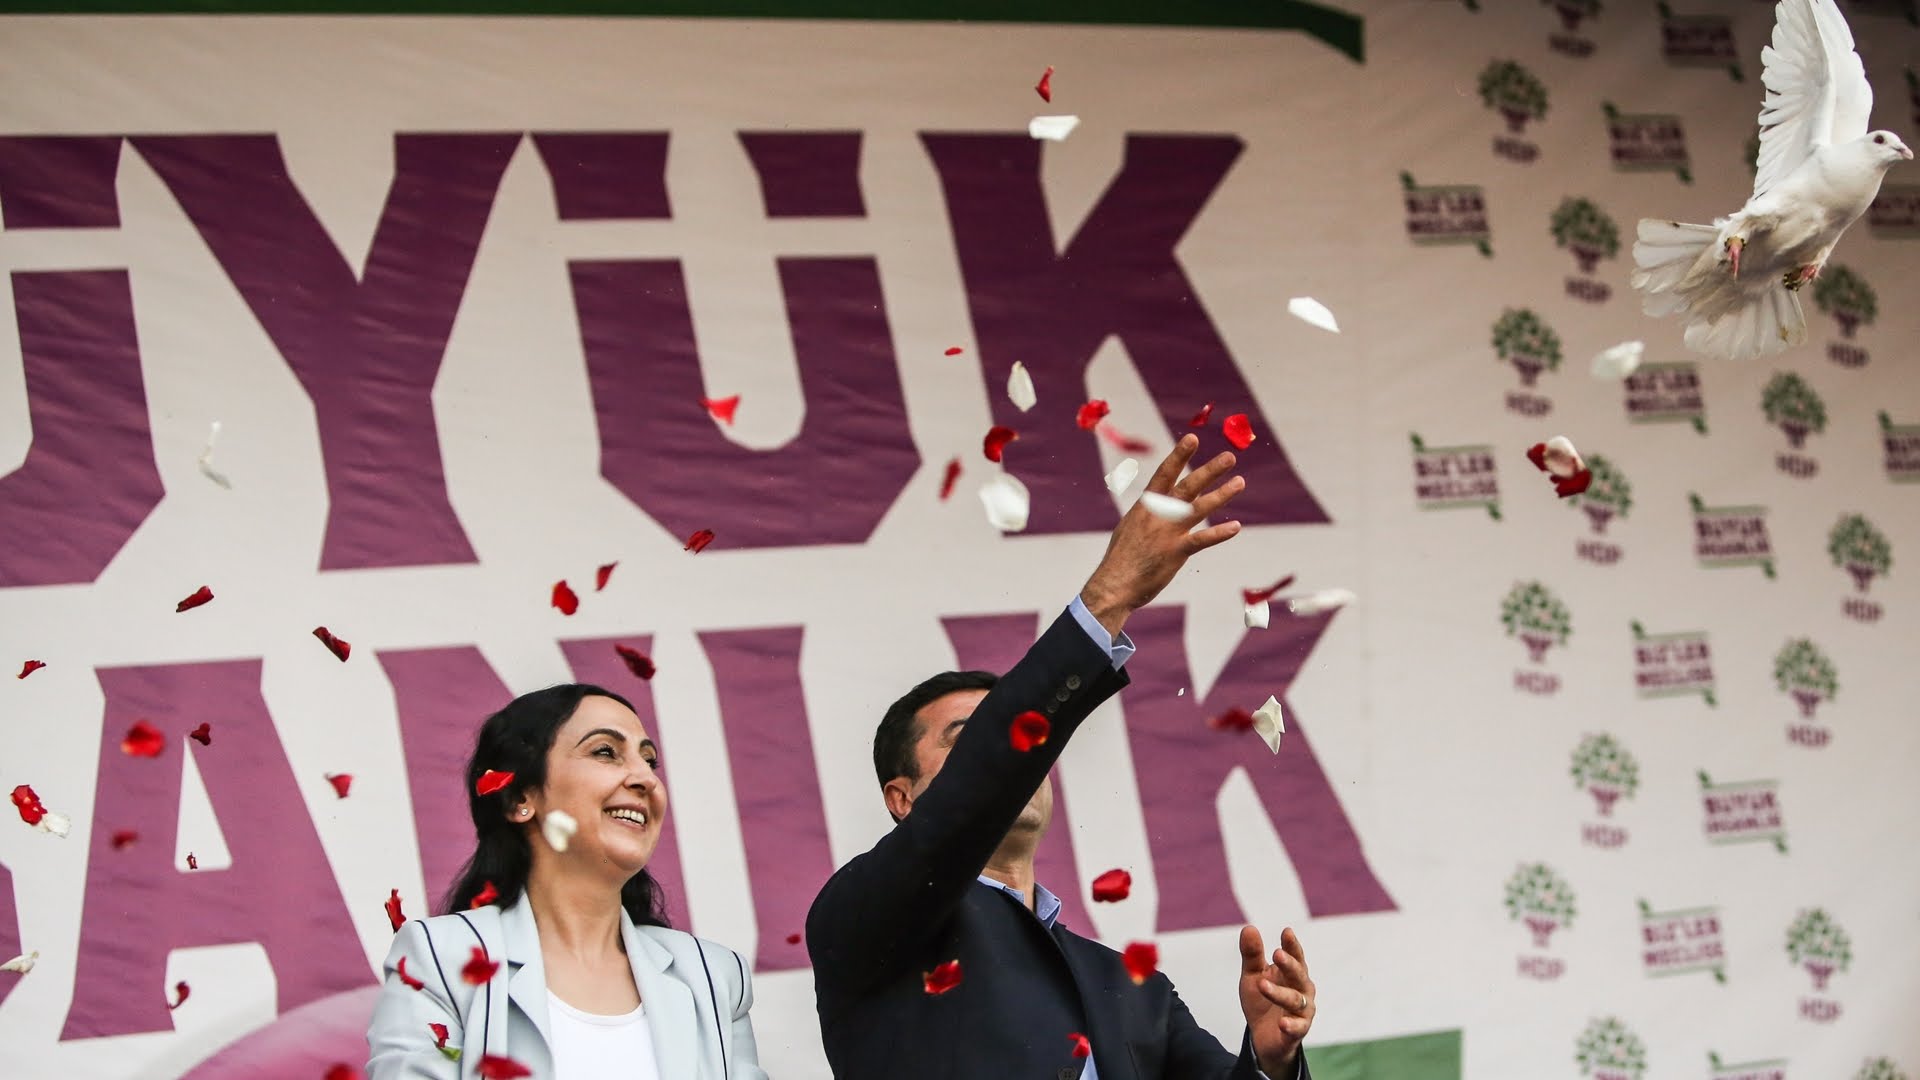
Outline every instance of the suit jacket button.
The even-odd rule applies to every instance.
[[[1075,1080],[1081,1074],[1078,1070],[1068,1067],[1063,1067],[1057,1072],[1058,1080]]]
[[[1051,716],[1057,711],[1057,705],[1053,703],[1048,703],[1044,710],[1045,714]]]
[[[1082,681],[1078,675],[1070,675],[1066,681],[1066,686],[1071,690],[1076,690],[1081,687]]]
[[[1055,698],[1059,702],[1063,703],[1069,700],[1072,696],[1069,690],[1063,689],[1056,692]]]

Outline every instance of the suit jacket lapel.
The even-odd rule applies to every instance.
[[[543,1042],[543,1049],[549,1058],[552,1037],[547,998],[547,989],[537,927],[530,906],[524,899],[500,913],[506,948],[506,962],[510,969],[508,979],[510,1000],[527,1015]]]
[[[654,1046],[659,1075],[663,1077],[690,1077],[702,1074],[698,1057],[701,1031],[698,1013],[692,993],[683,979],[686,973],[670,971],[675,963],[674,953],[635,926],[623,911],[622,932],[628,958],[642,1002]]]
[[[1114,1023],[1107,1007],[1107,986],[1102,976],[1098,949],[1088,948],[1088,942],[1062,927],[1056,926],[1051,935],[1059,946],[1077,988],[1087,1026],[1086,1032],[1098,1067],[1100,1080],[1137,1080],[1136,1062],[1127,1043],[1124,1025]]]

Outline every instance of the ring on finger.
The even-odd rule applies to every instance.
[[[1307,997],[1303,992],[1300,996],[1299,1012],[1300,1011],[1304,1013],[1307,1010],[1309,1002]]]

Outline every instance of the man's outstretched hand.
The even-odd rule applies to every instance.
[[[1254,1054],[1261,1071],[1274,1080],[1284,1080],[1297,1074],[1295,1066],[1301,1043],[1307,1035],[1317,1010],[1315,985],[1309,976],[1302,946],[1290,927],[1282,932],[1281,948],[1274,951],[1269,963],[1263,955],[1264,945],[1258,929],[1248,924],[1240,932],[1239,945],[1242,961],[1238,991]]]
[[[1182,479],[1180,474],[1198,448],[1198,437],[1187,433],[1160,464],[1145,489],[1191,503],[1193,512],[1181,521],[1167,520],[1148,510],[1140,501],[1130,508],[1113,531],[1106,553],[1081,592],[1082,600],[1098,622],[1116,639],[1129,614],[1151,602],[1173,578],[1191,555],[1231,539],[1241,530],[1239,521],[1230,521],[1193,532],[1195,525],[1219,512],[1244,489],[1245,481],[1236,475],[1214,485],[1237,461],[1232,453],[1224,452]]]

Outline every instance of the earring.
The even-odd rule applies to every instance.
[[[527,807],[522,807],[518,812],[518,816],[522,818],[529,817],[532,811]]]

